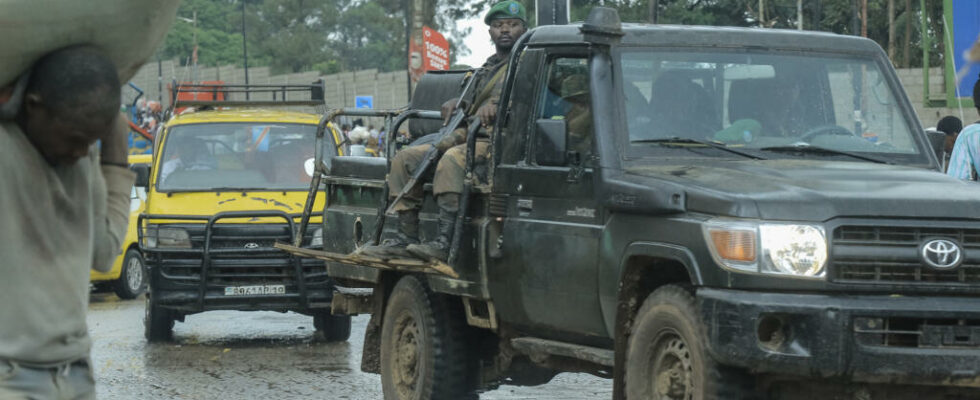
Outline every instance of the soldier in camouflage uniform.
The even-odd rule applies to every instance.
[[[589,97],[588,76],[584,73],[574,74],[564,79],[561,84],[561,93],[562,99],[571,105],[563,118],[566,120],[568,136],[568,149],[582,156],[592,153],[593,127]]]
[[[361,250],[363,254],[385,258],[418,257],[424,259],[446,260],[453,233],[454,224],[459,207],[459,196],[462,191],[464,174],[466,127],[460,127],[434,145],[443,154],[437,165],[433,181],[433,193],[439,208],[438,234],[434,240],[420,245],[418,237],[419,210],[421,206],[423,194],[422,185],[417,185],[394,206],[399,218],[399,232],[379,245],[367,246]],[[464,104],[467,116],[466,124],[481,124],[474,156],[475,162],[485,162],[488,157],[489,138],[496,115],[498,101],[505,77],[508,58],[514,43],[527,30],[526,11],[518,1],[509,0],[495,4],[485,16],[485,22],[489,27],[489,33],[496,48],[496,53],[489,57],[477,74],[472,77],[476,94],[471,104]],[[429,148],[429,144],[404,148],[394,157],[388,177],[389,193],[393,199],[403,188]],[[443,114],[448,120],[456,103],[455,99],[446,102],[441,109]]]

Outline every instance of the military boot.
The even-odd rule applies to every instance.
[[[408,246],[407,250],[413,255],[424,260],[438,260],[443,262],[447,261],[453,237],[457,213],[440,208],[437,236],[433,240],[420,244],[413,244]]]
[[[419,243],[418,236],[419,214],[418,209],[398,211],[399,218],[398,231],[394,236],[384,239],[380,245],[368,245],[360,248],[357,252],[358,254],[385,259],[400,258],[411,258],[414,256],[406,250],[407,246]]]

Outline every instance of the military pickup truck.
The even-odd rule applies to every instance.
[[[820,33],[759,29],[621,24],[615,11],[596,7],[584,23],[533,28],[514,45],[487,166],[468,160],[468,203],[449,263],[360,257],[355,249],[371,241],[386,201],[386,162],[379,158],[335,157],[316,161],[325,189],[322,251],[276,245],[300,255],[326,260],[329,275],[343,288],[334,296],[333,313],[371,313],[363,348],[362,370],[381,374],[385,399],[468,399],[500,384],[531,385],[546,383],[558,372],[585,372],[614,379],[614,398],[637,399],[852,398],[971,398],[980,387],[980,188],[939,174],[937,158],[883,50],[869,39]],[[422,211],[422,240],[434,236],[436,206],[429,197]]]

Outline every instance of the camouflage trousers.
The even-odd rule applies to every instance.
[[[457,145],[447,150],[438,161],[432,181],[433,185],[433,193],[440,207],[455,213],[458,209],[458,196],[462,191],[465,174],[465,157],[466,149],[465,145]],[[407,183],[429,149],[431,145],[420,145],[405,148],[397,153],[391,163],[391,170],[388,176],[389,195],[393,199]],[[423,191],[422,182],[418,182],[412,190],[407,193],[395,207],[396,212],[420,208],[423,198]],[[488,156],[489,142],[485,140],[477,140],[475,148],[475,159],[477,163],[486,161]]]

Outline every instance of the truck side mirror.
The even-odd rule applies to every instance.
[[[540,119],[536,121],[535,148],[535,160],[538,165],[553,166],[562,166],[566,164],[567,136],[566,121],[562,119]]]
[[[148,188],[149,184],[150,170],[150,166],[145,164],[136,164],[129,166],[131,170],[136,173],[136,177],[134,185],[137,187]]]
[[[940,131],[931,129],[926,129],[925,131],[927,139],[932,149],[937,156],[941,163],[942,162],[944,151],[945,153],[945,140],[946,134]]]

